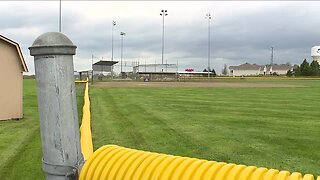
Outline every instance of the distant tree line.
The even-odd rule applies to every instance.
[[[319,65],[317,61],[313,61],[309,64],[305,58],[300,66],[293,67],[295,68],[292,70],[288,70],[287,72],[287,76],[320,76],[320,74]]]
[[[217,76],[216,75],[216,73],[214,69],[212,68],[211,70],[209,67],[209,72],[211,72],[210,76],[213,77]],[[208,70],[206,69],[204,69],[203,72],[208,72]],[[204,76],[205,76],[205,75],[204,74]]]
[[[229,75],[228,74],[228,68],[226,64],[224,64],[224,68],[222,69],[222,73],[221,74],[225,76]],[[209,72],[211,72],[210,76],[212,77],[216,77],[217,75],[214,69],[212,68],[211,70],[209,67]],[[206,69],[204,69],[203,72],[208,72],[208,70]],[[202,75],[205,76],[207,75]]]

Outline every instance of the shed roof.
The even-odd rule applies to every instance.
[[[232,70],[257,70],[261,69],[259,70],[264,70],[265,67],[266,69],[266,71],[270,71],[271,66],[270,64],[264,65],[259,65],[255,64],[245,63],[246,64],[242,64],[238,66],[230,66],[229,69]],[[272,66],[272,70],[275,71],[286,70],[286,71],[292,68],[292,65],[286,64],[273,64]]]
[[[272,66],[272,70],[275,71],[283,70],[284,72],[284,70],[287,71],[291,69],[292,67],[292,65],[286,64],[273,64]],[[269,64],[267,65],[266,65],[268,72],[270,69],[271,65]]]
[[[16,47],[17,53],[18,53],[21,64],[23,71],[24,72],[28,72],[28,69],[25,62],[21,49],[18,43],[12,40],[1,35],[0,36],[0,40],[2,40]]]
[[[263,67],[256,64],[244,63],[246,64],[242,64],[238,66],[230,66],[229,69],[238,70],[259,70],[260,68],[264,68]]]
[[[119,62],[117,61],[99,61],[93,64],[94,65],[98,65],[107,66],[111,66]]]

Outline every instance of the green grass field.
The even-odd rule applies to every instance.
[[[106,144],[115,144],[127,147],[176,155],[187,156],[219,161],[287,170],[320,175],[320,119],[319,103],[320,81],[265,81],[263,82],[297,84],[309,86],[308,88],[191,88],[101,88],[93,87],[90,92],[92,107],[92,126],[95,149]]]
[[[206,159],[240,164],[260,166],[320,175],[320,110],[319,94],[320,90],[320,81],[307,80],[291,81],[264,80],[264,82],[306,85],[306,88],[115,88],[93,87],[90,90],[92,117],[92,129],[95,149],[106,144],[115,144],[131,148]],[[41,167],[41,152],[40,133],[35,84],[35,80],[24,80],[24,107],[25,119],[18,121],[8,121],[0,122],[0,179],[44,179]],[[83,89],[79,86],[78,91],[78,109],[81,110]],[[254,80],[247,80],[244,82],[261,83]]]

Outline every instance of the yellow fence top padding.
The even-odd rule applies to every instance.
[[[281,171],[274,169],[259,168],[254,166],[250,166],[231,164],[220,162],[210,161],[191,158],[154,153],[125,148],[114,145],[107,145],[100,148],[87,160],[82,169],[80,175],[80,180],[95,180],[100,179],[107,180],[111,180],[115,179],[120,180],[197,180],[314,180],[314,176],[309,174],[302,176],[302,174],[297,172],[291,173],[287,171]],[[319,176],[316,180],[320,180]]]
[[[80,135],[81,150],[84,157],[84,160],[87,160],[93,153],[93,147],[91,131],[91,125],[90,121],[91,121],[90,107],[89,92],[88,81],[86,81],[84,97],[84,102],[83,111],[82,122],[80,128]]]
[[[87,80],[76,80],[75,83],[87,83],[89,81]]]

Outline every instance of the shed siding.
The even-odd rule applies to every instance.
[[[259,75],[260,73],[259,69],[255,70],[236,70],[230,69],[233,70],[233,73],[230,73],[231,76],[246,76],[255,75]]]
[[[21,118],[23,117],[23,113],[22,100],[23,96],[22,92],[23,86],[23,76],[22,71],[23,71],[20,60],[17,50],[15,46],[4,41],[0,40],[0,120],[12,119]]]

